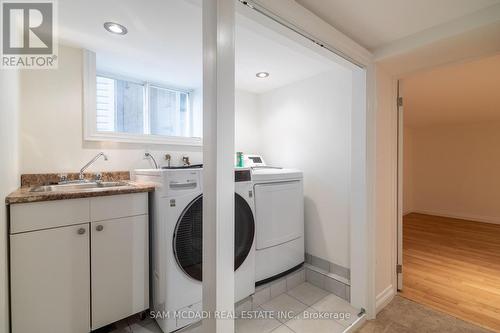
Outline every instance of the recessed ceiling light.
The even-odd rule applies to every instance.
[[[126,27],[120,24],[112,22],[105,22],[104,24],[104,28],[109,32],[113,33],[114,34],[124,35],[127,34],[128,31]]]
[[[269,77],[270,74],[267,72],[258,72],[257,74],[256,72],[256,77],[259,78],[265,78]]]

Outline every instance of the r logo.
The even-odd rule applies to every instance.
[[[2,27],[3,35],[2,37],[3,55],[22,55],[33,54],[40,55],[53,53],[53,3],[49,2],[8,2],[6,1],[2,3]]]

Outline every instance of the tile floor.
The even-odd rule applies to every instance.
[[[235,333],[264,333],[268,332],[279,333],[327,333],[341,333],[357,319],[358,310],[342,299],[307,282],[305,282],[292,289],[256,307],[251,311],[262,311],[266,314],[266,318],[256,318],[248,319],[240,318],[235,320]],[[149,318],[142,321],[131,319],[116,324],[118,328],[107,332],[118,333],[162,333],[154,320]],[[199,323],[178,332],[187,333],[201,333],[201,327]],[[255,312],[247,313],[246,317],[248,317]]]

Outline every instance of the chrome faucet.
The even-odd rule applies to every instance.
[[[106,162],[108,159],[108,157],[102,152],[101,152],[98,154],[85,165],[80,169],[79,176],[79,180],[82,181],[84,180],[84,171],[94,163],[102,156]]]
[[[148,152],[146,152],[145,155],[146,158],[150,158],[152,161],[155,167],[155,169],[158,169],[159,168],[158,164],[156,160],[152,154]]]

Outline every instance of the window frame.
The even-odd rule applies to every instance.
[[[153,82],[147,82],[118,75],[102,72],[97,72],[96,67],[96,57],[94,52],[84,49],[83,59],[83,141],[115,142],[159,144],[191,146],[202,146],[202,138],[194,137],[168,136],[149,134],[136,134],[120,132],[114,132],[98,131],[96,119],[97,112],[96,101],[96,77],[100,76],[108,78],[128,81],[144,85],[144,129],[149,132],[149,113],[148,109],[149,97],[149,87],[151,86],[173,91],[178,92],[183,92],[189,94],[189,106],[192,112],[192,91],[174,88]]]

